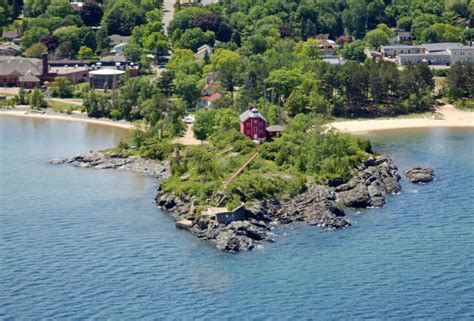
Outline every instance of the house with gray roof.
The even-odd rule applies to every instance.
[[[22,50],[20,46],[13,44],[0,44],[0,56],[18,56],[22,55]]]
[[[18,45],[20,42],[21,33],[19,30],[16,29],[12,30],[2,31],[2,38],[6,41],[12,42]]]
[[[4,56],[0,58],[0,85],[13,85],[20,86],[20,77],[24,77],[25,75],[39,77],[43,74],[43,65],[42,60],[33,58],[15,57]]]

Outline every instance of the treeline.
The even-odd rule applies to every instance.
[[[391,28],[397,27],[411,32],[418,42],[449,42],[469,40],[474,37],[474,4],[468,0],[325,0],[304,0],[298,1],[276,0],[249,1],[243,0],[233,0],[203,8],[186,8],[177,13],[170,27],[170,33],[175,46],[183,48],[194,49],[205,43],[212,44],[217,40],[220,46],[230,49],[238,49],[247,55],[261,53],[270,48],[280,39],[307,40],[321,34],[327,34],[334,39],[344,35],[350,40],[363,39],[369,31],[376,29],[378,25],[383,24]],[[371,37],[387,43],[391,34],[382,35],[380,30],[376,33],[371,33]]]
[[[265,83],[272,91],[272,95],[266,96],[270,103],[282,105],[289,116],[294,116],[301,113],[317,113],[329,116],[347,117],[362,116],[374,116],[400,114],[425,111],[429,109],[432,103],[432,91],[434,87],[434,83],[431,71],[426,64],[411,65],[401,70],[395,64],[388,62],[379,62],[368,60],[363,64],[349,62],[341,66],[322,63],[313,64],[302,69],[280,69],[271,72]],[[274,97],[279,97],[279,101],[273,101]]]
[[[124,0],[112,1],[86,0],[80,8],[73,7],[69,0],[26,0],[22,7],[24,16],[20,17],[12,12],[15,3],[18,8],[19,1],[9,1],[5,0],[0,8],[0,22],[4,30],[18,30],[22,33],[21,44],[27,57],[39,57],[41,53],[47,51],[57,59],[71,58],[88,59],[94,59],[98,56],[107,54],[111,49],[111,40],[109,36],[113,34],[130,35],[134,32],[133,44],[128,51],[134,61],[139,62],[146,67],[149,63],[146,55],[150,53],[159,53],[156,48],[167,48],[167,43],[163,34],[161,6],[163,0]],[[3,13],[8,13],[6,19],[1,19],[2,7],[4,8]]]
[[[150,130],[147,134],[150,137],[154,137],[158,140],[175,136],[181,133],[184,128],[182,120],[186,110],[185,104],[180,100],[169,100],[163,92],[160,87],[152,83],[149,78],[130,78],[126,76],[121,79],[119,88],[113,91],[106,88],[104,92],[99,92],[92,89],[83,94],[83,104],[88,115],[92,117],[107,117],[117,120],[124,119],[130,121],[138,121],[142,120]]]
[[[442,92],[450,101],[455,103],[458,107],[466,109],[474,110],[474,63],[457,63],[452,65],[447,75]]]
[[[432,102],[431,95],[434,83],[431,71],[426,64],[407,66],[401,71],[395,63],[368,60],[362,64],[355,62],[348,62],[342,65],[331,65],[318,59],[319,48],[311,45],[312,41],[298,42],[291,40],[280,40],[275,47],[260,55],[255,55],[248,58],[228,49],[217,49],[210,57],[209,63],[203,62],[197,63],[192,52],[188,49],[176,49],[168,66],[169,72],[165,74],[170,91],[187,102],[188,107],[194,107],[199,99],[203,82],[198,81],[209,72],[215,72],[219,75],[214,87],[225,94],[212,105],[216,108],[231,107],[238,112],[245,110],[251,105],[257,106],[272,124],[284,114],[290,116],[309,112],[332,116],[348,117],[359,116],[389,115],[423,111],[427,110]]]

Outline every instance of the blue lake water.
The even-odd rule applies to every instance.
[[[156,184],[152,179],[126,172],[75,168],[48,164],[48,159],[112,146],[125,136],[125,131],[87,124],[38,120],[1,116],[0,121],[0,319],[14,318],[22,320],[45,319],[300,319],[473,319],[474,312],[474,130],[433,129],[371,134],[376,149],[393,156],[402,169],[419,164],[432,165],[439,176],[433,184],[413,185],[404,180],[402,194],[391,197],[384,208],[348,214],[355,226],[341,231],[328,231],[302,225],[276,231],[276,243],[265,243],[259,250],[235,255],[222,253],[185,232],[175,229],[173,221],[156,207],[153,201]]]

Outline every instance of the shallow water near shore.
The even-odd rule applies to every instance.
[[[153,179],[127,172],[48,165],[49,159],[113,146],[127,135],[127,131],[88,124],[9,117],[0,117],[0,318],[35,319],[191,319],[196,318],[219,319],[339,319],[390,318],[469,319],[474,317],[474,253],[474,131],[470,129],[433,129],[378,132],[370,135],[375,149],[392,156],[402,169],[417,165],[432,165],[439,176],[435,182],[424,185],[414,185],[404,180],[402,193],[390,199],[383,209],[370,209],[348,215],[355,226],[338,232],[300,225],[274,231],[276,243],[265,243],[256,251],[234,255],[222,253],[186,232],[175,229],[173,221],[156,207],[153,201],[156,183]]]

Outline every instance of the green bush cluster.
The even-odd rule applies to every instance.
[[[282,137],[257,145],[234,129],[218,131],[209,137],[206,144],[195,146],[180,147],[178,156],[172,151],[176,146],[168,147],[173,175],[162,184],[165,191],[172,191],[179,195],[184,194],[190,197],[194,197],[202,204],[215,203],[218,195],[225,194],[228,208],[235,208],[242,202],[257,199],[291,198],[305,190],[307,180],[322,181],[331,180],[346,181],[353,175],[354,169],[372,153],[370,142],[359,140],[349,135],[327,129],[322,120],[313,117],[300,114],[290,121]],[[260,152],[255,159],[238,175],[234,179],[229,181],[233,173],[256,152]],[[158,151],[164,151],[164,147],[159,145]],[[224,189],[225,182],[230,184]]]

